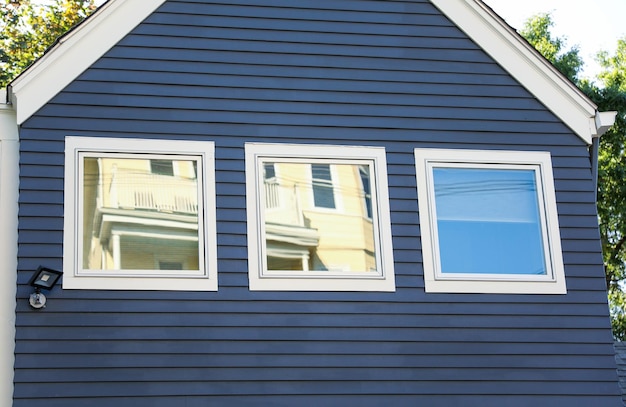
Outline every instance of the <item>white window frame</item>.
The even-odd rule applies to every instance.
[[[426,292],[471,293],[563,294],[567,293],[561,246],[556,199],[550,152],[540,152],[489,150],[460,150],[416,148],[413,152],[415,156],[424,275]],[[476,168],[493,169],[508,168],[533,170],[535,175],[542,233],[544,257],[547,269],[547,275],[536,276],[532,275],[445,273],[441,273],[438,248],[437,223],[432,172],[433,167],[454,168]]]
[[[368,291],[391,292],[395,291],[395,282],[385,149],[381,147],[343,146],[321,145],[253,143],[245,143],[248,239],[248,261],[250,290],[257,291]],[[331,164],[367,164],[371,166],[370,179],[372,184],[374,237],[376,254],[377,270],[352,271],[346,272],[339,271],[281,272],[266,270],[266,251],[264,209],[261,205],[264,200],[264,193],[262,189],[263,175],[263,163],[272,161],[307,163],[318,162]]]
[[[110,138],[98,137],[76,137],[68,136],[65,140],[65,180],[63,289],[139,290],[204,291],[218,291],[215,203],[215,184],[214,143],[210,141],[198,141]],[[82,232],[83,212],[82,195],[83,157],[105,157],[117,155],[140,159],[183,159],[191,157],[199,160],[197,179],[198,183],[198,226],[199,270],[190,270],[180,273],[157,269],[153,270],[83,270],[82,247],[83,243]]]

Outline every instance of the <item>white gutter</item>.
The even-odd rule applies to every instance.
[[[16,113],[12,106],[4,103],[6,96],[5,91],[1,89],[0,94],[0,238],[0,381],[0,406],[12,406],[14,370],[15,333],[17,277],[18,192],[19,172],[19,140]]]
[[[594,123],[592,128],[595,129],[595,134],[593,134],[593,138],[598,138],[611,128],[615,122],[617,114],[617,111],[608,111],[606,112],[596,112],[594,119]]]

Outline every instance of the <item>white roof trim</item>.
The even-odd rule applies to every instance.
[[[596,105],[580,91],[488,7],[480,0],[430,0],[440,10],[580,137],[588,144],[613,124],[606,115],[599,119]],[[166,0],[109,0],[89,19],[65,36],[50,50],[9,85],[10,100],[16,107],[18,125],[25,121],[95,62],[134,28],[158,8]]]
[[[596,124],[597,106],[556,69],[551,63],[544,58],[527,42],[480,0],[430,0],[433,4],[449,18],[507,71],[589,145],[592,139],[600,134]]]
[[[109,0],[104,4],[86,21],[64,36],[46,53],[10,84],[10,100],[16,107],[18,124],[21,124],[31,116],[103,55],[126,35],[160,6],[166,0]]]

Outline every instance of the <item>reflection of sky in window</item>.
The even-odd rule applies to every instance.
[[[433,173],[441,267],[443,273],[527,274],[546,274],[544,261],[542,238],[534,170],[465,168],[434,168]]]
[[[435,189],[438,219],[491,220],[516,222],[534,222],[537,217],[537,195],[534,171],[530,170],[502,170],[458,168],[435,168],[433,172],[435,181]]]

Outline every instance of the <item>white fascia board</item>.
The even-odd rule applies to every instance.
[[[125,36],[159,7],[166,0],[109,0],[97,10],[95,14],[65,36],[61,38],[57,44],[39,59],[9,85],[10,95],[10,102],[16,106],[17,116],[17,123],[21,124],[30,117],[102,56]]]
[[[14,372],[15,328],[16,291],[17,287],[18,196],[19,166],[18,162],[19,154],[18,128],[14,109],[9,105],[3,102],[6,95],[4,91],[0,91],[0,226],[0,258],[2,262],[0,266],[0,406],[12,406],[12,401]]]
[[[597,106],[545,59],[527,42],[480,0],[432,0],[430,1],[530,92],[567,125],[587,144],[591,144],[592,137],[599,135],[596,125]]]

